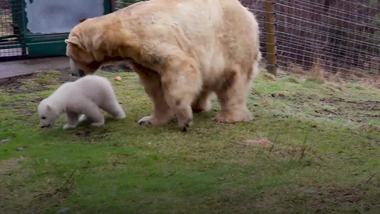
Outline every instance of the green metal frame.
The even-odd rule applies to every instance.
[[[23,24],[25,35],[25,42],[28,53],[27,53],[29,57],[57,56],[65,55],[66,45],[64,41],[67,37],[69,33],[51,34],[33,34],[27,30],[26,25],[27,27],[27,20],[25,12],[23,18]],[[104,14],[108,14],[108,13],[112,12],[112,4],[111,0],[104,0],[103,4],[104,8]],[[25,4],[24,6],[23,8],[25,8]]]
[[[0,49],[3,48],[5,49],[10,48],[20,48],[22,51],[22,56],[18,56],[15,58],[30,57],[62,56],[66,54],[65,53],[66,45],[64,42],[70,32],[65,33],[49,34],[38,34],[30,32],[27,28],[28,21],[26,11],[25,13],[26,3],[27,0],[9,0],[11,6],[12,12],[12,19],[14,26],[14,35],[10,36],[0,37]],[[114,3],[117,2],[134,3],[139,0],[103,0],[104,14],[111,13],[114,9]],[[3,57],[0,61],[8,59]]]
[[[13,13],[12,17],[13,21],[17,27],[17,32],[14,33],[17,38],[18,44],[14,43],[14,47],[18,47],[22,48],[23,56],[32,57],[59,56],[65,55],[66,44],[64,42],[70,32],[65,33],[49,34],[35,34],[30,32],[27,28],[28,19],[25,11],[26,5],[26,0],[10,0],[11,5]],[[103,0],[104,14],[112,13],[113,9],[112,4],[112,0]],[[7,48],[11,47],[8,44]]]

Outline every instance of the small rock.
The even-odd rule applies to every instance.
[[[115,76],[114,79],[116,81],[121,81],[122,80],[121,76]]]
[[[276,81],[276,77],[272,74],[268,73],[264,73],[264,77],[267,79],[272,81]]]
[[[278,93],[273,93],[272,92],[271,97],[276,98],[277,97],[281,98],[285,98],[286,97],[285,93],[280,92]]]
[[[304,193],[307,194],[316,194],[318,192],[317,189],[313,188],[308,188],[304,190]]]
[[[23,147],[19,147],[15,149],[17,150],[16,151],[20,152],[25,150],[24,149]]]
[[[60,208],[57,212],[57,214],[66,214],[70,212],[70,208],[66,207],[62,207],[64,208]]]
[[[10,139],[3,139],[1,140],[0,141],[0,146],[2,144],[6,144],[10,142]]]

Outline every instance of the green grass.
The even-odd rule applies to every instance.
[[[324,83],[300,79],[294,76],[286,76],[273,81],[261,75],[255,82],[249,101],[250,108],[255,118],[252,122],[236,124],[218,124],[212,121],[219,107],[216,102],[212,111],[197,115],[189,133],[181,133],[175,123],[160,127],[143,127],[135,123],[138,119],[149,114],[152,107],[134,73],[121,73],[123,81],[113,82],[118,97],[127,112],[127,120],[115,121],[109,118],[104,128],[94,128],[83,126],[71,131],[62,130],[63,116],[53,129],[39,129],[36,109],[39,101],[48,95],[67,78],[59,72],[49,72],[18,80],[0,87],[0,160],[0,213],[18,213],[33,212],[54,213],[58,212],[81,213],[276,213],[353,212],[376,213],[380,207],[380,146],[380,90],[356,83],[336,84],[329,82]],[[245,140],[256,140],[265,138],[273,142],[273,146],[269,148],[245,144]],[[98,72],[112,80],[112,73]]]

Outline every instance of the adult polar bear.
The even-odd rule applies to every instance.
[[[176,117],[180,128],[186,131],[192,121],[193,113],[208,110],[210,94],[215,92],[221,105],[221,111],[216,118],[217,121],[230,123],[251,120],[251,114],[247,107],[246,100],[252,79],[258,71],[258,63],[261,57],[259,50],[259,31],[256,19],[238,0],[151,0],[137,3],[125,8],[104,16],[86,20],[75,27],[70,34],[67,43],[67,54],[71,59],[73,67],[86,75],[95,72],[101,64],[112,61],[127,60],[131,61],[134,66],[147,93],[150,97],[154,105],[154,112],[149,116],[142,118],[138,123],[158,125],[164,124]]]

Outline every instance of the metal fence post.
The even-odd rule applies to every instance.
[[[277,73],[277,65],[276,34],[276,29],[275,8],[275,1],[277,0],[264,0],[264,7],[265,15],[264,13],[265,23],[264,28],[265,32],[266,44],[266,54],[267,68],[268,72],[274,75],[278,74]]]

